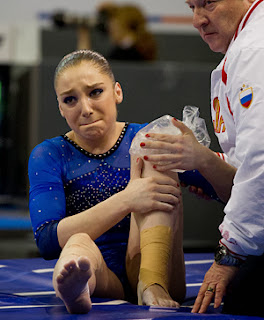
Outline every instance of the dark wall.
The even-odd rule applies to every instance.
[[[142,123],[151,121],[165,114],[169,114],[179,119],[182,119],[182,110],[185,105],[194,105],[199,107],[201,117],[205,118],[212,141],[212,148],[219,151],[219,147],[213,131],[210,112],[210,75],[213,65],[211,64],[178,63],[174,62],[142,63],[115,63],[111,64],[117,81],[121,83],[124,95],[124,101],[118,107],[118,120],[122,121],[137,122]],[[56,64],[53,65],[44,63],[39,68],[39,83],[38,106],[39,114],[38,142],[56,135],[61,134],[68,130],[68,126],[60,115],[53,86],[53,75]]]
[[[218,151],[219,147],[213,132],[210,113],[210,73],[220,60],[221,56],[212,54],[208,47],[200,39],[198,35],[155,35],[159,46],[159,60],[154,63],[123,63],[111,62],[117,80],[121,83],[124,93],[124,102],[118,106],[118,120],[143,123],[149,122],[165,114],[169,114],[178,118],[182,119],[182,110],[185,105],[194,105],[200,108],[200,114],[206,121],[209,133],[212,139],[211,148]],[[67,29],[63,30],[42,31],[42,46],[43,60],[41,64],[32,71],[30,67],[20,77],[16,77],[16,85],[20,88],[17,92],[14,104],[19,110],[13,111],[17,116],[23,118],[30,112],[28,127],[24,130],[25,122],[17,121],[19,128],[15,133],[21,136],[16,140],[23,145],[21,138],[25,139],[23,152],[28,152],[38,143],[48,138],[65,133],[70,130],[59,112],[53,86],[53,75],[56,66],[62,56],[76,49],[76,35],[74,30]],[[184,216],[185,220],[184,237],[185,250],[198,248],[202,250],[211,249],[216,245],[219,235],[217,228],[223,217],[223,205],[214,201],[199,200],[185,189],[183,191],[184,201]],[[107,55],[110,45],[101,34],[92,34],[92,40],[93,48]],[[22,165],[16,163],[15,167],[21,175],[20,187],[27,194],[28,190],[26,169],[28,156],[23,155]],[[22,133],[30,127],[30,135],[27,140]],[[29,92],[28,98],[22,97],[23,91]],[[30,82],[31,90],[27,89]]]
[[[195,105],[200,108],[200,114],[206,121],[209,133],[212,139],[211,148],[219,152],[219,146],[213,132],[213,128],[211,123],[209,90],[210,92],[210,73],[212,69],[212,64],[203,64],[167,62],[160,62],[151,64],[131,64],[113,63],[112,66],[117,80],[121,83],[124,93],[124,102],[118,106],[118,119],[122,121],[137,122],[142,123],[151,121],[165,114],[170,114],[182,120],[182,110],[185,105]],[[219,237],[219,233],[217,229],[223,217],[223,205],[215,201],[207,201],[197,199],[185,189],[183,190],[184,202],[184,217],[185,221],[184,236],[184,246],[186,250],[191,250],[198,249],[202,250],[211,249],[215,246]],[[61,117],[59,113],[54,92],[52,85],[52,79],[55,65],[48,65],[42,64],[39,69],[39,75],[40,79],[39,86],[39,129],[38,136],[39,142],[43,140],[67,132],[68,128],[65,122]]]
[[[155,33],[154,38],[157,44],[158,56],[159,61],[193,62],[197,63],[201,62],[217,64],[221,60],[222,55],[218,53],[213,53],[197,33],[191,34],[180,34],[170,32],[172,33]],[[64,28],[60,29],[44,30],[42,32],[41,40],[42,46],[43,61],[52,60],[57,61],[62,58],[62,56],[76,49],[77,43],[76,30],[71,28]],[[90,34],[91,36],[91,45],[92,49],[101,53],[107,57],[111,49],[112,45],[108,37],[105,35],[93,29]]]

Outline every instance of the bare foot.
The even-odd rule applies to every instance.
[[[56,279],[57,283],[57,289],[60,297],[63,301],[69,313],[87,313],[91,310],[92,306],[88,284],[88,280],[92,275],[92,273],[89,260],[85,257],[79,257],[77,261],[71,260],[65,264]]]
[[[138,290],[138,296],[140,303],[140,304],[149,306],[153,306],[153,305],[165,307],[175,308],[179,308],[180,304],[172,299],[168,293],[159,285],[157,284],[153,284],[155,285],[152,285],[142,292],[141,291],[139,287]],[[140,295],[142,296],[140,298],[139,294]]]

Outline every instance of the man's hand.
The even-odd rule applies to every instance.
[[[214,308],[218,308],[221,304],[223,298],[226,292],[228,286],[232,280],[233,280],[239,269],[236,267],[231,266],[219,265],[214,262],[206,274],[202,285],[200,289],[194,305],[192,311],[194,313],[205,313],[210,304],[214,298]]]
[[[153,164],[156,170],[161,171],[165,171],[174,169],[187,170],[199,169],[202,162],[203,164],[203,155],[207,148],[203,146],[198,142],[191,129],[188,128],[183,122],[173,119],[172,121],[173,125],[179,129],[182,134],[176,135],[163,134],[149,133],[145,136],[150,139],[141,144],[141,148],[148,150],[148,149],[152,149],[158,152],[145,156],[144,159],[147,160]]]

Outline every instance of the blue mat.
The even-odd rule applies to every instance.
[[[32,227],[29,215],[26,211],[21,209],[22,210],[7,207],[1,206],[0,211],[0,230],[7,231],[28,231],[32,230]]]
[[[180,309],[139,306],[131,304],[125,301],[101,299],[95,298],[92,299],[93,307],[89,314],[83,315],[71,315],[67,313],[66,309],[60,299],[55,296],[52,284],[52,273],[56,261],[45,261],[41,258],[29,259],[0,260],[0,319],[11,320],[13,319],[26,320],[36,319],[41,320],[46,319],[53,320],[84,319],[99,320],[140,319],[144,320],[157,319],[161,320],[166,319],[220,319],[218,320],[231,319],[237,320],[264,319],[256,317],[225,315],[220,313],[221,310],[214,310],[212,305],[206,314],[200,315],[191,313],[191,308],[203,279],[205,273],[210,266],[213,260],[213,255],[209,253],[207,254],[185,254],[186,266],[186,273],[187,289],[186,300]]]
[[[28,231],[32,229],[31,222],[28,217],[15,217],[5,216],[1,216],[0,221],[0,230],[13,231],[23,230],[24,231]]]

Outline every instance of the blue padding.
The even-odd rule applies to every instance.
[[[192,305],[197,294],[205,273],[210,266],[213,259],[213,254],[210,253],[206,254],[185,254],[187,291],[186,300],[181,309],[160,308],[132,305],[134,304],[127,303],[116,305],[104,303],[111,301],[106,299],[92,298],[93,305],[92,309],[88,315],[72,315],[68,314],[61,300],[55,296],[52,284],[52,275],[56,260],[46,261],[40,258],[26,259],[0,260],[0,319],[19,320],[79,320],[85,319],[94,320],[113,320],[140,319],[145,320],[149,319],[170,320],[192,319],[203,320],[208,319],[223,320],[227,319],[240,320],[259,320],[264,319],[259,317],[235,316],[220,314],[218,310],[214,310],[211,306],[206,314],[200,315],[191,313],[190,305]]]
[[[194,319],[201,320],[260,320],[264,318],[256,317],[240,316],[209,313],[201,315],[195,314],[191,314],[191,309],[183,307],[179,309],[161,309],[142,306],[138,306],[130,304],[118,305],[94,305],[88,315],[72,315],[67,313],[66,309],[60,301],[50,301],[53,302],[33,298],[19,297],[16,304],[12,305],[15,301],[8,304],[6,309],[1,309],[2,308],[6,308],[0,304],[0,319],[17,320],[82,320],[86,319],[93,320],[124,320],[128,319],[155,320],[190,320]],[[0,300],[9,300],[11,297],[0,295]],[[97,299],[93,299],[94,303],[103,302],[102,300]]]
[[[0,218],[0,230],[30,230],[32,229],[31,224],[30,218],[28,217],[21,216],[17,215],[13,215],[9,214],[11,215],[1,215]]]

